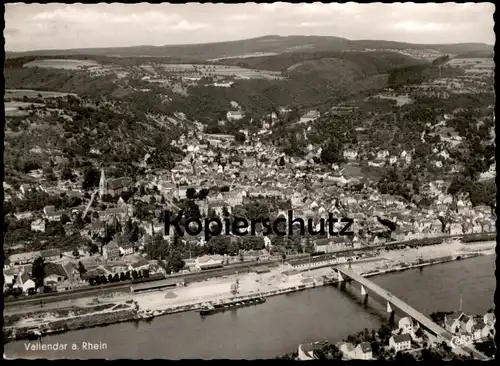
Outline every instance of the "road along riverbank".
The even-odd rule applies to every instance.
[[[336,282],[336,275],[331,266],[299,272],[284,266],[263,274],[250,274],[230,276],[194,283],[184,288],[148,293],[118,293],[91,299],[81,299],[75,300],[73,307],[49,310],[38,309],[29,313],[4,313],[4,342],[16,339],[26,339],[38,335],[51,334],[127,321],[136,321],[147,320],[157,316],[196,310],[208,303],[232,301],[255,295],[270,297],[308,289]],[[425,248],[383,252],[380,257],[350,263],[352,269],[365,276],[370,276],[420,267],[483,255],[494,254],[495,241],[472,245],[442,244],[437,248]],[[231,292],[231,286],[237,279],[239,283],[239,294],[235,297]]]

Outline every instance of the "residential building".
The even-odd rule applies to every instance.
[[[389,344],[390,348],[394,348],[395,351],[398,352],[411,349],[411,338],[409,334],[399,334],[401,335],[396,335],[391,337],[389,341]]]
[[[414,321],[411,317],[404,317],[400,319],[398,323],[398,327],[403,334],[410,334],[416,331],[419,327],[418,323]]]
[[[308,112],[300,118],[300,122],[303,123],[305,123],[316,120],[317,119],[320,117],[320,113],[317,111],[313,110]]]
[[[67,262],[67,263],[63,265],[64,271],[65,269],[67,279],[71,282],[79,282],[81,281],[80,277],[80,273],[77,265],[73,262]]]
[[[33,213],[28,211],[29,212],[14,213],[14,217],[18,220],[22,220],[29,219],[33,216]]]
[[[45,262],[49,262],[58,260],[61,256],[61,251],[58,249],[50,249],[48,250],[43,250],[40,252],[40,256],[44,258]]]
[[[45,232],[46,227],[45,220],[40,218],[36,220],[31,223],[31,230],[37,232]]]
[[[355,351],[356,359],[367,360],[373,359],[373,355],[371,346],[369,342],[362,342],[356,347]]]
[[[120,251],[118,245],[113,241],[103,247],[103,256],[105,260],[114,260],[119,259],[120,255]]]
[[[4,269],[3,273],[4,279],[4,291],[6,287],[11,284],[13,285],[15,283],[17,275],[16,275],[14,270],[12,269]]]
[[[208,208],[209,210],[213,210],[218,216],[222,217],[224,212],[224,208],[225,208],[229,211],[227,212],[231,212],[231,207],[228,203],[228,202],[221,200],[216,200],[218,201],[213,201],[208,204]]]
[[[37,191],[35,190],[37,189],[33,186],[29,184],[21,184],[20,186],[20,190],[24,196],[26,194],[29,192]]]
[[[61,264],[51,263],[53,262],[47,262],[49,263],[45,263],[44,272],[44,285],[49,285],[64,281],[68,278],[66,272]]]
[[[228,121],[239,120],[243,118],[244,116],[244,114],[240,111],[229,111],[226,116]]]
[[[307,344],[300,344],[298,348],[298,359],[302,361],[312,360],[317,359],[314,352],[317,348],[318,346],[314,344],[310,343],[305,343]]]
[[[44,211],[45,217],[51,222],[56,222],[60,221],[62,216],[65,212],[66,211],[62,210],[56,211],[54,206],[46,206],[43,211]]]
[[[88,235],[91,237],[97,236],[98,237],[104,238],[106,234],[106,222],[102,221],[96,221],[91,224],[89,228]]]
[[[34,263],[33,262],[35,258],[40,256],[40,252],[38,251],[34,251],[36,252],[28,252],[16,254],[11,255],[9,258],[10,263],[15,266]]]
[[[471,332],[476,340],[477,339],[483,339],[487,338],[490,334],[490,330],[491,330],[482,320],[478,320],[472,327]]]
[[[466,315],[458,311],[458,313],[454,313],[450,315],[446,315],[444,321],[446,330],[453,334],[459,333],[459,332],[461,328],[461,318]]]
[[[461,328],[460,330],[465,333],[472,333],[472,329],[475,323],[474,318],[470,316],[464,315],[460,318]]]
[[[485,314],[483,318],[483,322],[488,326],[490,327],[494,327],[495,325],[495,314],[491,312],[486,314]]]
[[[342,353],[344,358],[347,359],[356,359],[356,349],[353,344],[352,344],[348,342],[345,342],[340,345],[339,349]]]
[[[355,160],[357,158],[358,154],[359,153],[355,150],[346,150],[342,152],[345,159],[350,160]]]
[[[30,292],[35,290],[36,286],[34,281],[33,280],[28,278],[22,285],[22,289],[24,293],[30,293]]]
[[[201,257],[197,257],[195,261],[195,267],[200,270],[204,270],[206,269],[222,267],[223,265],[223,260],[224,260],[223,256],[217,255],[206,255]]]
[[[129,264],[128,270],[132,271],[136,270],[135,271],[149,270],[150,266],[150,262],[145,259],[142,258],[135,262],[130,265]]]
[[[126,255],[133,254],[134,252],[134,247],[132,243],[126,243],[119,246],[120,254],[122,255]]]

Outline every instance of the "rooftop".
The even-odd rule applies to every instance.
[[[397,335],[393,336],[394,341],[395,343],[410,342],[411,340],[411,338],[409,334],[399,334],[401,335]]]

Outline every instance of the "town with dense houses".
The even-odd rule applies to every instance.
[[[9,245],[5,271],[13,281],[4,281],[5,286],[27,294],[33,289],[32,264],[38,256],[51,265],[44,268],[44,283],[57,292],[89,285],[90,278],[119,276],[123,273],[130,278],[140,268],[149,274],[196,271],[201,268],[222,266],[226,263],[260,260],[309,252],[334,252],[340,248],[358,248],[391,241],[401,241],[436,236],[495,232],[495,217],[490,204],[472,202],[470,194],[450,192],[450,181],[439,177],[420,186],[412,199],[389,193],[375,181],[359,172],[368,169],[403,169],[411,166],[416,151],[402,147],[386,149],[365,144],[345,145],[339,161],[325,166],[321,147],[309,143],[304,156],[299,157],[286,153],[269,141],[275,133],[272,126],[292,112],[290,108],[282,106],[263,120],[259,130],[240,129],[243,139],[235,139],[234,135],[206,133],[202,125],[197,124],[170,143],[185,156],[169,169],[150,169],[145,157],[141,176],[112,177],[110,166],[104,165],[76,173],[80,178],[49,180],[46,170],[38,169],[27,172],[37,181],[15,185],[4,182],[6,201],[12,204],[9,216],[30,233],[30,240]],[[316,219],[318,235],[283,242],[283,238],[258,236],[242,245],[240,238],[213,238],[207,244],[202,235],[176,238],[174,232],[166,233],[163,214],[167,210],[178,212],[179,206],[194,209],[200,217],[222,216],[225,212],[250,218],[251,213],[275,218],[286,215],[287,210],[293,210],[294,217]],[[460,168],[451,156],[460,144],[460,135],[445,125],[454,115],[443,115],[441,121],[429,125],[428,134],[442,142],[435,144],[426,159],[444,177]],[[319,220],[327,218],[329,213],[354,219],[352,236],[330,237],[328,230],[322,233]],[[67,205],[48,205],[36,210],[25,210],[14,205],[38,194],[67,196]],[[152,249],[155,238],[170,245],[180,239],[182,248],[174,266],[164,266],[164,253],[156,255]],[[320,116],[319,111],[309,110],[301,116],[298,123],[308,125],[308,131]],[[51,243],[51,237],[43,234],[55,231],[63,237],[79,238],[63,246]],[[427,90],[441,90],[441,85],[447,85],[449,93],[453,93],[454,83],[443,78],[444,83],[427,84]],[[244,112],[227,109],[226,121],[236,121],[244,117]],[[493,164],[479,179],[488,180],[495,169]],[[388,89],[380,98],[390,98],[396,94]],[[82,188],[85,179],[92,179],[93,187]],[[43,250],[29,250],[34,240]],[[410,98],[421,89],[407,89]],[[433,204],[420,205],[423,200]],[[494,138],[492,124],[489,131]]]
[[[336,330],[337,338],[330,341],[288,337],[285,343],[297,349],[285,359],[388,360],[407,361],[491,359],[495,319],[493,311],[478,314],[491,306],[486,299],[474,308],[452,306],[449,312],[421,313],[422,307],[389,286],[369,281],[370,276],[413,271],[423,278],[439,263],[460,264],[494,254],[496,233],[495,101],[493,47],[487,43],[419,44],[392,41],[352,40],[330,36],[284,36],[270,35],[238,41],[179,45],[39,51],[9,51],[5,60],[5,141],[3,192],[4,232],[3,293],[6,305],[4,341],[40,340],[47,335],[130,321],[138,322],[174,313],[197,311],[201,317],[242,307],[271,306],[266,299],[280,295],[321,287],[336,301],[358,300],[360,290],[365,300],[380,297],[389,319],[372,310],[356,324],[377,324],[381,329],[366,329],[341,340],[344,330]],[[44,30],[72,7],[52,16],[40,12],[33,19]],[[197,24],[179,20],[176,32],[179,36]],[[115,15],[110,23],[120,25],[128,17]],[[466,296],[473,297],[480,293],[464,285]],[[273,3],[262,14],[275,14]],[[317,300],[306,299],[307,309]],[[405,314],[394,319],[395,309]],[[251,224],[242,230],[241,221]]]

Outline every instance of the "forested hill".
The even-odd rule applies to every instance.
[[[224,63],[233,64],[254,69],[277,71],[281,70],[287,80],[239,80],[229,89],[199,86],[190,87],[189,96],[180,95],[150,83],[142,82],[138,77],[134,77],[133,86],[137,89],[149,89],[152,95],[165,94],[171,98],[171,103],[163,106],[163,113],[182,111],[194,120],[206,121],[217,120],[221,112],[227,109],[230,101],[236,101],[244,108],[248,116],[258,117],[270,113],[271,109],[278,105],[294,105],[301,109],[327,107],[344,97],[358,92],[375,91],[385,88],[387,84],[387,76],[394,67],[402,67],[422,64],[422,62],[407,56],[391,52],[352,52],[348,53],[318,52],[305,55],[298,53],[292,53],[239,60],[225,60]],[[84,71],[21,67],[27,62],[32,61],[33,56],[6,60],[4,75],[7,89],[28,89],[75,93],[85,98],[100,99],[104,96],[120,99],[132,92],[132,80],[119,79],[112,75],[96,76],[91,77]],[[92,57],[87,55],[82,57],[95,60],[103,64],[115,64],[119,66],[134,66],[138,62],[135,58]]]
[[[437,44],[415,44],[378,40],[351,40],[330,36],[280,36],[272,35],[256,38],[236,41],[198,44],[155,46],[140,46],[113,48],[96,48],[61,50],[45,50],[21,52],[7,52],[7,58],[34,55],[40,56],[61,55],[80,55],[84,54],[99,55],[117,55],[126,57],[141,56],[170,56],[184,58],[208,59],[246,55],[254,53],[282,53],[299,51],[308,52],[337,52],[370,49],[410,49],[421,50],[430,49],[444,53],[456,54],[493,52],[493,46],[479,43]]]

